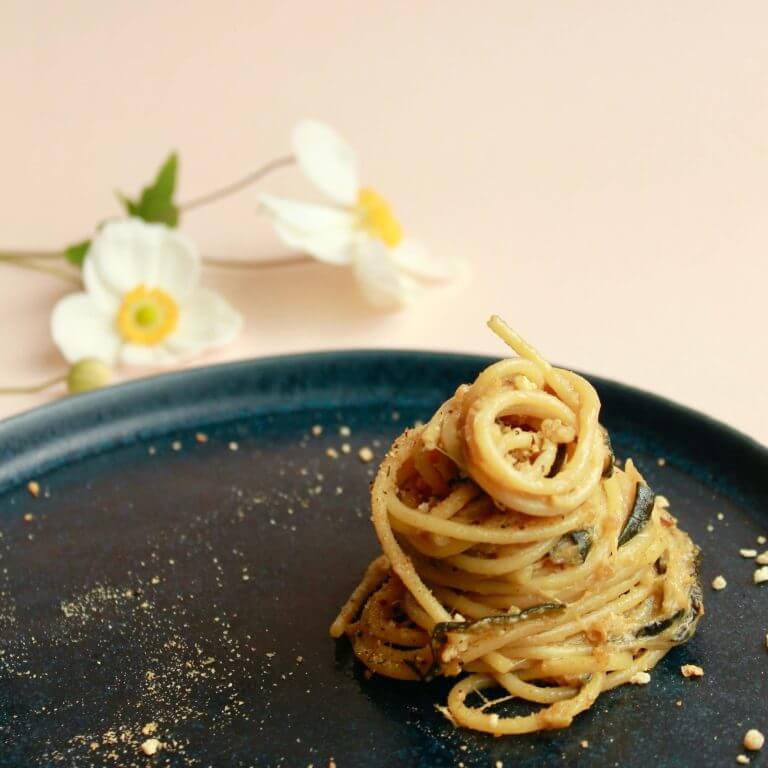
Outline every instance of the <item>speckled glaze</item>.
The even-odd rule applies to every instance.
[[[69,399],[0,424],[0,766],[326,766],[332,756],[340,768],[355,766],[523,766],[717,766],[734,764],[747,727],[768,728],[768,663],[764,644],[768,623],[768,586],[752,586],[753,564],[737,554],[768,532],[768,451],[742,435],[690,410],[615,383],[594,378],[618,457],[633,456],[655,489],[670,498],[673,511],[703,550],[702,574],[707,612],[693,641],[667,655],[646,686],[627,686],[605,695],[569,729],[504,740],[452,729],[433,706],[444,702],[449,683],[414,684],[364,677],[346,642],[328,638],[328,625],[378,546],[368,519],[367,489],[375,463],[361,463],[356,450],[369,445],[379,459],[394,436],[415,419],[424,419],[461,382],[471,380],[490,360],[478,357],[412,352],[345,352],[266,359],[173,374]],[[147,723],[156,723],[161,747],[152,759],[140,751]],[[701,664],[705,678],[685,680],[678,670],[682,663]],[[728,589],[715,594],[708,585],[717,573],[728,579]],[[24,486],[33,477],[42,485],[41,497],[33,500]],[[346,442],[353,450],[332,460],[325,452]],[[351,427],[351,437],[339,436],[340,425]]]

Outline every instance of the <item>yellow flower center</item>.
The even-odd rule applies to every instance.
[[[150,289],[142,284],[125,295],[117,319],[117,327],[124,340],[132,343],[150,346],[158,344],[174,331],[178,323],[179,311],[176,301],[168,294],[160,289]]]
[[[388,201],[371,188],[364,188],[359,191],[358,198],[355,209],[361,227],[388,246],[393,247],[397,246],[402,240],[402,228],[392,211]]]

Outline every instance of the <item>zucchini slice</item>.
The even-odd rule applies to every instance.
[[[638,483],[634,502],[631,512],[624,525],[619,536],[618,543],[619,548],[625,544],[637,535],[647,523],[651,516],[655,499],[655,494],[648,484]]]

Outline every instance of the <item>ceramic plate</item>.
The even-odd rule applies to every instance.
[[[673,511],[703,550],[702,572],[707,614],[690,644],[673,650],[654,671],[649,686],[625,686],[603,696],[567,730],[500,739],[454,729],[434,708],[445,700],[448,681],[419,684],[365,678],[346,641],[332,642],[326,628],[378,548],[369,520],[367,492],[376,462],[362,463],[357,449],[370,446],[378,460],[401,429],[430,415],[439,403],[491,361],[479,357],[411,352],[350,352],[265,359],[162,376],[63,401],[2,423],[0,433],[0,766],[327,766],[332,757],[339,768],[386,766],[595,766],[709,766],[734,764],[746,728],[768,725],[768,586],[752,585],[753,563],[737,554],[768,532],[768,453],[762,446],[702,415],[628,387],[593,377],[603,402],[603,416],[619,457],[633,456],[655,489],[670,498]],[[705,667],[704,678],[685,680],[678,669],[688,661]],[[717,573],[726,576],[728,589],[715,594],[708,586]],[[154,737],[162,744],[152,758],[140,746]],[[34,499],[25,487],[29,479],[39,482],[41,495]]]

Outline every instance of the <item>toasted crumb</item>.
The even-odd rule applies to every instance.
[[[677,707],[682,707],[683,703],[682,700],[677,700],[675,703]]]
[[[313,436],[319,436],[321,435],[323,431],[323,427],[321,425],[317,424],[311,427],[311,432]]]
[[[714,527],[712,524],[708,524],[706,527],[707,531],[711,533],[712,532],[714,531]]]
[[[28,512],[23,515],[23,520],[28,523],[33,521],[35,518],[34,514]]]
[[[725,589],[727,585],[727,581],[725,579],[722,575],[717,575],[713,580],[711,585],[713,589],[719,591]]]
[[[768,543],[768,537],[767,539],[765,535],[761,535],[757,536],[756,540],[759,545],[763,545],[767,543]]]
[[[156,722],[152,721],[152,722],[147,723],[142,727],[141,732],[143,735],[150,736],[156,732],[158,725]]]
[[[178,440],[173,442],[171,448],[175,451],[180,451],[182,448],[182,443]]]
[[[763,733],[754,728],[747,731],[744,737],[743,743],[745,748],[751,751],[761,750],[765,742],[765,737]]]
[[[358,454],[360,460],[366,463],[372,461],[374,457],[373,451],[369,447],[365,446],[359,449]]]
[[[331,757],[328,764],[328,768],[337,768],[337,765],[334,759],[332,758]]]
[[[649,683],[651,679],[651,677],[649,673],[645,671],[639,671],[634,674],[629,680],[628,682],[632,684],[639,685],[645,685]]]
[[[39,483],[36,481],[32,480],[28,482],[27,487],[29,494],[35,498],[39,497],[41,489]]]
[[[235,441],[231,441],[228,443],[228,447],[230,451],[237,451],[239,448],[239,444]]]
[[[695,677],[704,677],[704,671],[702,667],[697,665],[691,664],[686,664],[681,666],[681,671],[682,675],[686,678]]]
[[[202,433],[204,432],[199,432],[195,434],[195,439],[198,444],[203,444],[207,443],[209,439],[207,435],[208,434]]]
[[[657,466],[662,467],[666,465],[666,459],[663,457],[659,457],[657,460]]]
[[[140,747],[141,751],[145,754],[150,756],[155,754],[161,746],[161,744],[159,740],[155,738],[149,738],[142,743]]]
[[[742,765],[746,765],[750,763],[750,759],[745,755],[743,754],[739,754],[736,759],[737,763],[741,764]]]
[[[468,746],[465,744],[461,744],[458,748],[462,751],[466,751],[468,750]]]
[[[351,451],[351,447],[349,443],[343,443],[341,446],[341,452],[345,454],[349,454]]]
[[[739,554],[744,558],[748,558],[748,559],[757,557],[758,553],[756,549],[745,549],[743,548],[739,550]]]
[[[755,584],[760,584],[768,581],[768,565],[760,568],[756,569],[753,575],[753,580]]]
[[[768,550],[759,554],[756,558],[756,562],[760,565],[768,565]]]
[[[580,741],[580,744],[581,748],[586,749],[589,747],[589,741],[585,739],[584,739]]]
[[[326,449],[325,453],[329,458],[336,459],[338,458],[339,454],[337,450],[331,447],[330,447]]]
[[[349,437],[351,434],[351,430],[349,426],[343,425],[339,427],[339,434],[344,437]]]
[[[156,453],[156,447],[154,446],[149,446],[147,450],[149,455],[155,455]]]
[[[497,760],[495,763],[495,768],[503,768],[503,763],[501,760]]]
[[[718,512],[716,516],[719,521],[725,520],[724,519],[725,515],[722,512]]]

